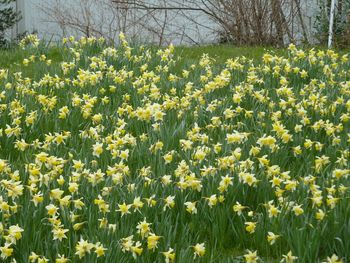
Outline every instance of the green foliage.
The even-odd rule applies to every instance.
[[[347,20],[348,12],[347,12],[350,8],[350,0],[342,0],[341,10],[339,7],[335,9],[333,31],[333,37],[335,45],[342,46],[346,45],[350,40],[348,35],[347,37],[347,32],[350,28],[349,27],[349,23]],[[315,24],[315,28],[317,31],[316,37],[321,44],[326,44],[328,39],[329,26],[330,12],[330,0],[319,0],[319,10],[317,14]]]
[[[264,48],[236,48],[224,46],[190,48],[160,49],[124,45],[114,48],[94,39],[83,39],[63,46],[49,47],[38,43],[35,37],[29,35],[23,42],[22,49],[0,51],[0,68],[5,67],[0,73],[0,215],[2,231],[0,237],[1,262],[53,262],[63,255],[71,262],[166,262],[163,252],[174,249],[176,262],[254,262],[254,250],[262,262],[338,262],[330,258],[334,253],[347,262],[350,256],[349,158],[350,110],[349,58],[333,51],[298,50],[294,46],[266,54]],[[136,230],[142,221],[148,222],[152,232],[160,237],[157,250],[148,249],[148,240]],[[141,242],[141,251],[134,247],[139,254],[123,249],[122,241],[132,235],[132,240]],[[194,259],[194,246],[205,243],[206,253]],[[175,207],[164,207],[167,196],[174,196]],[[55,230],[68,230],[62,240],[55,238]],[[186,202],[194,202],[197,210],[193,213],[187,210]],[[279,236],[274,244],[268,241],[269,231]],[[107,249],[104,256],[99,256],[96,249],[101,245]],[[120,207],[125,201],[130,213],[122,214]],[[247,230],[247,223],[256,223],[255,231]],[[83,249],[81,238],[85,240],[88,252],[79,254]],[[24,231],[19,235],[9,231],[10,227]],[[138,197],[143,203],[142,208],[133,204]],[[258,180],[249,185],[249,174]],[[319,209],[325,212],[323,219],[318,218]],[[164,145],[154,150],[159,141]],[[58,212],[48,213],[53,206]],[[272,207],[279,209],[273,216]],[[79,168],[77,160],[86,166]],[[172,160],[164,158],[171,153]],[[79,209],[79,200],[85,204]],[[240,214],[238,202],[243,205]]]
[[[15,0],[0,0],[0,47],[4,46],[6,45],[8,41],[6,39],[5,34],[6,30],[10,29],[21,19],[20,12],[16,12],[15,8],[9,5],[12,3],[17,1]]]

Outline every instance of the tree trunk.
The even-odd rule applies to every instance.
[[[279,0],[271,0],[272,8],[272,19],[274,23],[277,37],[277,44],[281,46],[285,45],[284,44],[283,36],[284,34],[281,15],[279,8]]]
[[[300,4],[300,0],[294,0],[296,5],[297,11],[301,26],[304,39],[304,41],[308,43],[309,42],[306,28],[304,22],[301,10]]]

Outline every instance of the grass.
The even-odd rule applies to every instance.
[[[286,49],[242,48],[223,46],[163,48],[131,46],[124,40],[122,45],[114,50],[94,38],[49,48],[32,38],[24,49],[18,48],[0,52],[0,68],[6,68],[0,72],[0,176],[1,195],[0,208],[0,257],[3,262],[56,262],[136,262],[281,262],[323,262],[331,259],[350,261],[349,157],[350,109],[349,59],[341,52]]]
[[[175,54],[178,54],[183,57],[189,60],[197,61],[201,57],[203,53],[208,54],[210,57],[215,59],[216,63],[221,64],[219,63],[223,63],[228,59],[237,57],[244,56],[250,59],[257,60],[261,59],[262,55],[267,52],[275,52],[280,55],[286,51],[283,49],[270,48],[260,47],[239,47],[228,45],[208,45],[210,46],[187,47],[177,47],[175,50]]]
[[[227,59],[244,56],[255,61],[260,61],[263,55],[268,52],[280,56],[287,54],[286,49],[269,47],[242,47],[222,44],[220,45],[194,46],[195,47],[179,46],[175,47],[175,56],[182,58],[181,61],[174,70],[177,71],[181,71],[184,66],[197,63],[203,54],[207,54],[214,60],[214,64],[219,65],[225,63]],[[22,63],[23,59],[28,58],[29,52],[19,47],[14,47],[6,50],[0,50],[0,68],[6,68],[14,71],[19,70],[26,72],[31,76],[35,75],[36,68],[35,64],[31,64],[29,67],[23,68]],[[52,67],[58,69],[60,64],[64,59],[64,55],[61,48],[54,45],[49,48],[45,47],[46,53],[56,67]],[[342,49],[337,51],[341,54],[346,54],[350,50]],[[319,48],[322,50],[327,50],[324,48]]]
[[[36,63],[32,63],[29,67],[23,67],[23,60],[29,57],[30,53],[28,50],[24,50],[19,47],[12,47],[14,48],[3,50],[0,49],[0,68],[4,68],[9,70],[12,72],[20,71],[25,75],[33,77],[41,77],[43,74],[48,73],[44,68],[42,72],[38,72]],[[59,47],[52,47],[48,48],[43,48],[48,58],[52,60],[52,65],[50,68],[50,72],[56,72],[60,69],[60,64],[63,60],[63,56],[62,51]]]
[[[179,46],[175,47],[175,56],[180,57],[181,61],[176,66],[175,71],[181,71],[184,66],[197,63],[203,54],[207,54],[214,60],[214,64],[219,65],[225,63],[227,59],[240,57],[244,56],[255,61],[261,61],[263,54],[268,53],[274,54],[280,56],[287,55],[286,49],[282,48],[264,47],[242,47],[223,44],[219,45],[196,46],[192,47],[184,46]],[[35,64],[31,64],[29,67],[23,68],[22,63],[23,59],[28,58],[29,52],[19,47],[11,47],[13,48],[0,50],[0,68],[6,68],[14,71],[19,70],[26,72],[31,76],[35,75],[36,68]],[[48,57],[53,61],[54,69],[59,68],[60,64],[64,59],[64,55],[61,48],[53,44],[52,46],[44,48]],[[346,49],[338,50],[339,54],[345,54],[350,51]],[[327,50],[321,47],[320,50]]]
[[[204,53],[209,55],[210,57],[214,59],[217,64],[224,63],[227,59],[236,57],[241,56],[245,56],[248,58],[256,60],[260,59],[265,52],[270,51],[277,52],[277,54],[281,54],[286,51],[283,49],[279,49],[259,47],[238,47],[227,45],[207,45],[209,46],[193,47],[189,47],[183,46],[175,47],[175,55],[183,58],[185,63],[196,63]],[[0,58],[1,56],[0,66],[1,68],[16,69],[23,69],[22,64],[23,59],[28,58],[29,52],[18,47],[14,47],[6,50],[0,50]],[[62,50],[58,47],[53,46],[47,49],[48,57],[54,62],[62,62],[63,60]],[[35,68],[35,65],[31,65]]]

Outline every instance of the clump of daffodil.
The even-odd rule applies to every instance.
[[[194,258],[198,257],[196,256],[201,257],[205,255],[205,244],[203,243],[197,243],[194,247],[193,245],[194,254]]]
[[[126,35],[120,32],[118,45],[112,46],[102,37],[65,37],[57,48],[61,56],[59,62],[35,35],[29,35],[19,42],[25,52],[16,63],[16,68],[0,69],[0,257],[2,261],[16,261],[68,263],[78,260],[95,261],[99,258],[129,262],[133,258],[142,262],[149,260],[164,262],[200,260],[201,257],[214,259],[213,254],[227,256],[221,250],[224,241],[233,239],[246,254],[233,259],[248,262],[261,262],[263,255],[271,254],[285,262],[303,261],[312,258],[318,261],[340,263],[350,256],[348,251],[340,246],[348,229],[346,207],[349,199],[350,87],[349,56],[331,50],[301,49],[291,43],[285,54],[267,52],[258,60],[243,56],[229,59],[222,64],[205,53],[195,63],[189,64],[178,53],[173,45],[157,49],[139,45],[131,45]],[[323,258],[310,249],[300,255],[281,249],[281,244],[292,244],[296,242],[324,247]],[[299,232],[310,228],[316,233],[326,225],[332,227],[332,235],[310,240]],[[209,242],[197,243],[199,238],[207,236]],[[45,252],[46,247],[53,247],[56,254]]]

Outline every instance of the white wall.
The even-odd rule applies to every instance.
[[[84,19],[84,16],[79,5],[80,0],[18,0],[18,8],[22,10],[23,20],[19,23],[18,30],[20,32],[26,31],[30,33],[36,30],[40,37],[47,39],[59,39],[63,36],[72,35],[78,36],[84,35],[78,30],[60,26],[51,21],[55,20],[44,12],[45,6],[52,6],[55,2],[59,1],[66,14],[70,14],[74,16],[78,19]],[[168,11],[167,15],[170,22],[165,29],[165,37],[167,41],[162,44],[175,43],[173,44],[209,43],[217,41],[216,36],[210,28],[215,28],[215,24],[203,13],[199,11],[188,11],[186,14],[200,24],[205,25],[205,27],[196,27],[194,23],[179,14],[175,11]],[[91,3],[93,11],[91,15],[94,23],[101,24],[99,30],[103,31],[105,34],[109,32],[107,25],[112,23],[112,28],[117,28],[121,26],[115,21],[111,21],[111,10],[102,5],[104,0],[82,0]],[[309,32],[310,37],[313,33],[313,26],[317,9],[317,0],[300,0],[301,6],[303,13],[303,18]],[[159,39],[156,33],[141,27],[130,26],[126,31],[126,35],[137,37],[140,40],[158,43]],[[147,26],[154,27],[156,31],[162,29],[154,20],[150,19],[144,22]],[[294,32],[299,32],[300,38],[302,35],[298,17],[294,17]],[[160,11],[157,14],[161,21],[164,16],[164,12]],[[129,21],[136,18],[134,14],[130,13],[128,17]],[[150,5],[158,0],[147,0]],[[138,15],[142,16],[142,11],[138,11]]]
[[[65,35],[83,35],[79,30],[63,28],[57,24],[52,22],[54,19],[45,13],[45,6],[50,6],[56,2],[53,0],[18,0],[18,7],[22,12],[23,18],[19,24],[18,29],[19,33],[26,31],[30,33],[37,31],[39,36],[46,39],[58,39]],[[167,11],[167,18],[169,21],[164,33],[168,43],[181,44],[191,43],[192,41],[200,43],[208,43],[215,42],[215,36],[210,29],[203,27],[195,27],[193,23],[181,16],[175,11]],[[89,0],[83,0],[87,2],[92,2],[93,9],[92,20],[97,23],[106,24],[100,27],[101,31],[108,31],[107,25],[112,23],[110,11],[106,6],[98,4],[104,0],[93,1]],[[132,34],[142,40],[151,41],[157,43],[159,40],[157,35],[149,30],[145,30],[145,28],[135,27],[130,27],[128,34]],[[84,19],[79,4],[80,0],[59,0],[63,9],[68,8],[67,14],[70,12],[75,15],[77,19]],[[214,28],[215,26],[208,18],[205,14],[197,11],[188,11],[187,15],[206,26]],[[146,25],[160,30],[160,26],[154,20],[144,21]],[[158,11],[157,13],[161,21],[164,17],[164,12]],[[119,25],[115,20],[113,25],[116,29]],[[143,11],[138,11],[138,16],[141,17]],[[129,20],[133,19],[133,14],[129,14]]]
[[[39,36],[44,38],[59,37],[62,35],[62,32],[56,23],[49,22],[53,20],[43,12],[44,5],[50,5],[50,3],[54,1],[50,0],[17,0],[19,9],[22,13],[22,19],[19,23],[18,29],[19,33],[28,32],[28,33],[37,32]],[[68,5],[76,0],[72,0],[67,2]]]

